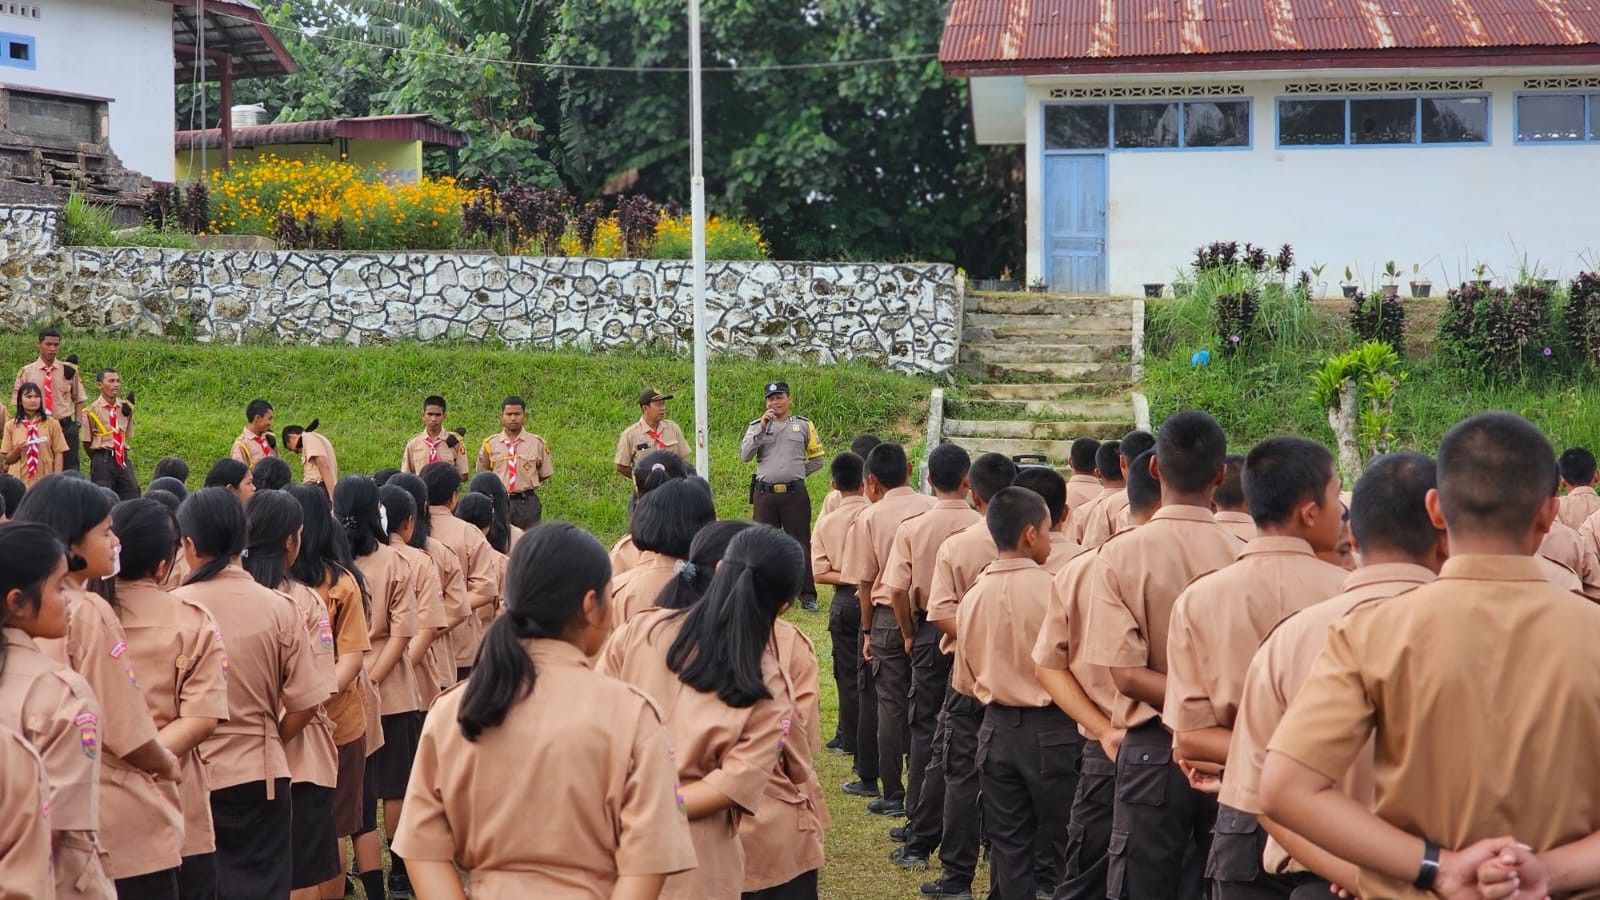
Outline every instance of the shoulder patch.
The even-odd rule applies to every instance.
[[[99,745],[98,736],[98,718],[94,713],[85,711],[74,718],[74,722],[80,733],[80,744],[85,756],[91,759],[97,758]]]

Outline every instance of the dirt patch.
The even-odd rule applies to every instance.
[[[1401,297],[1406,315],[1405,335],[1407,356],[1414,359],[1425,358],[1433,353],[1437,343],[1437,324],[1447,305],[1447,299],[1438,295],[1427,298]],[[1320,323],[1326,329],[1345,330],[1349,308],[1349,301],[1341,297],[1310,301]]]

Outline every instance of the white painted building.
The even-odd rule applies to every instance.
[[[1337,0],[1166,3],[1150,0],[955,0],[940,55],[948,72],[970,78],[973,124],[979,143],[1026,145],[1027,275],[1060,290],[1138,293],[1145,282],[1170,282],[1199,246],[1219,239],[1295,246],[1298,268],[1327,263],[1321,278],[1336,288],[1347,266],[1365,284],[1377,284],[1386,261],[1394,260],[1409,279],[1413,263],[1438,286],[1465,281],[1480,262],[1502,280],[1512,280],[1524,263],[1554,277],[1600,268],[1600,233],[1591,210],[1600,209],[1600,6],[1524,0],[1420,0],[1402,9]]]

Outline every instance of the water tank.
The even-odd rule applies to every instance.
[[[230,114],[231,123],[234,127],[249,126],[264,124],[267,119],[265,108],[263,104],[251,104],[249,105],[235,105],[231,107]]]

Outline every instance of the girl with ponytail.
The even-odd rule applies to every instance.
[[[640,498],[634,510],[631,532],[635,545],[641,552],[637,565],[616,577],[612,602],[613,628],[619,627],[639,612],[652,607],[665,586],[671,583],[685,564],[693,541],[700,530],[715,521],[715,510],[708,484],[697,478],[674,480]]]
[[[329,695],[329,682],[317,669],[303,618],[283,595],[257,583],[239,563],[247,547],[247,518],[236,495],[225,487],[207,487],[190,495],[178,509],[183,551],[191,566],[191,576],[172,594],[207,608],[219,626],[227,655],[228,716],[200,746],[212,788],[210,802],[215,831],[217,882],[229,897],[282,899],[291,891],[292,864],[290,771],[283,748],[305,729]],[[257,571],[286,570],[281,560],[270,560]],[[264,556],[271,554],[264,539],[259,545]]]
[[[472,895],[638,899],[657,897],[667,876],[695,866],[685,817],[677,804],[669,739],[655,706],[639,692],[590,670],[588,659],[599,650],[607,634],[609,565],[605,549],[590,535],[571,525],[555,523],[532,528],[513,550],[505,588],[506,609],[485,634],[480,654],[466,687],[444,693],[428,713],[395,849],[406,858],[420,896],[457,899],[466,897],[456,867],[464,868]]]
[[[634,542],[631,526],[633,515],[639,500],[657,488],[674,480],[688,478],[692,473],[685,461],[672,451],[656,450],[642,456],[632,470],[633,496],[629,498],[628,509],[631,529],[610,550],[614,576],[619,576],[639,564],[641,552]]]
[[[669,879],[661,897],[703,900],[733,900],[741,895],[745,881],[744,861],[737,835],[739,818],[757,812],[796,713],[794,701],[771,647],[776,617],[798,594],[804,574],[804,556],[799,543],[773,527],[755,525],[734,536],[702,599],[687,609],[650,611],[637,616],[612,636],[602,652],[597,668],[639,688],[658,702],[673,740],[681,795],[690,823],[698,864],[695,870]]]
[[[415,530],[419,520],[413,495],[394,482],[406,476],[397,475],[380,489],[380,499],[385,509],[390,546],[406,560],[411,572],[411,581],[417,608],[417,633],[407,643],[405,662],[412,670],[419,710],[425,712],[439,693],[441,686],[430,653],[438,638],[444,635],[448,625],[443,604],[443,592],[440,572],[429,553],[413,544]]]
[[[509,522],[509,497],[503,481],[492,472],[482,472],[472,478],[468,485],[468,495],[475,494],[487,496],[491,500],[492,519],[486,537],[493,548],[502,554],[509,554],[512,547],[523,532]]]
[[[658,594],[654,606],[663,609],[687,609],[703,597],[733,538],[753,525],[749,521],[725,520],[708,524],[695,536],[684,563],[676,567],[676,574]]]
[[[435,640],[428,643],[423,663],[416,674],[420,683],[426,676],[432,689],[427,698],[430,704],[439,691],[454,685],[457,681],[454,650],[450,633],[465,623],[472,613],[460,561],[454,550],[432,535],[433,514],[428,503],[428,489],[424,481],[416,474],[402,473],[392,477],[388,484],[402,489],[412,496],[416,511],[416,523],[406,544],[424,553],[437,572],[444,616]]]

